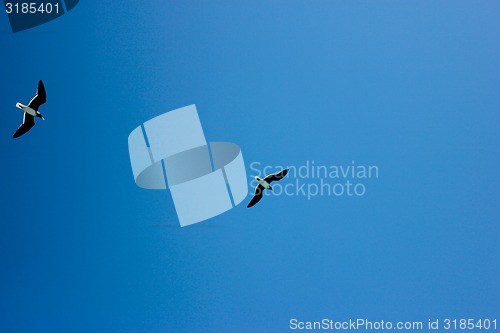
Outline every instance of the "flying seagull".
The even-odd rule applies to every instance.
[[[289,169],[285,169],[275,174],[271,174],[262,179],[258,176],[254,177],[259,183],[256,187],[254,196],[253,197],[247,206],[247,208],[249,208],[253,206],[260,201],[263,195],[262,192],[263,194],[264,189],[268,189],[272,191],[273,190],[270,184],[271,182],[280,180],[287,175]]]
[[[16,103],[16,106],[24,111],[23,122],[13,136],[14,139],[21,136],[30,130],[35,124],[34,116],[38,117],[44,120],[43,116],[38,110],[39,107],[46,102],[46,93],[44,85],[41,79],[38,84],[37,95],[29,102],[28,106],[24,105],[20,103]]]

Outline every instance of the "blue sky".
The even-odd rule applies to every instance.
[[[357,319],[427,322],[428,318],[499,318],[499,163],[500,7],[496,1],[348,1],[214,1],[152,1],[146,3],[126,0],[103,5],[84,0],[62,17],[33,29],[12,35],[6,15],[0,15],[0,36],[2,46],[0,107],[3,119],[0,125],[2,215],[0,221],[0,331],[11,332],[288,332],[290,318],[306,321]],[[169,192],[140,190],[134,183],[128,155],[127,136],[137,126],[161,113],[195,103],[208,141],[232,141],[241,147],[250,180],[250,164],[299,166],[313,160],[317,165],[377,165],[380,177],[366,181],[366,194],[360,197],[334,196],[271,196],[249,210],[244,203],[227,213],[192,227],[180,228]],[[23,118],[14,103],[30,101],[39,79],[44,79],[48,101],[40,110],[46,119],[16,141],[11,138]],[[296,179],[288,177],[282,181],[293,183]]]

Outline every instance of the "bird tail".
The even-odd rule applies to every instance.
[[[17,104],[16,102],[16,107],[20,108],[21,109],[27,108],[26,107],[26,106],[18,102]]]

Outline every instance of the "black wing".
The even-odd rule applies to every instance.
[[[249,208],[253,206],[261,200],[264,187],[260,184],[256,187],[254,196],[251,200],[247,206],[247,208]]]
[[[273,181],[278,181],[287,175],[289,169],[285,169],[280,172],[275,174],[271,174],[265,177],[264,180],[265,181],[269,183],[270,183]]]
[[[35,124],[34,116],[31,115],[25,112],[24,114],[23,123],[18,129],[13,136],[13,138],[16,138],[21,136],[30,130]]]
[[[36,96],[32,99],[28,105],[32,109],[37,111],[40,106],[46,102],[46,92],[43,83],[41,79],[39,82]]]

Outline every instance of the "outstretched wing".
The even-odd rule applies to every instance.
[[[251,200],[247,206],[247,208],[249,208],[253,206],[261,200],[264,187],[260,184],[256,187],[254,196]]]
[[[36,96],[31,100],[28,106],[34,110],[38,110],[39,107],[46,102],[46,92],[42,80],[39,81],[39,82]]]
[[[31,115],[25,112],[24,114],[23,123],[18,129],[13,136],[13,138],[16,138],[21,136],[30,130],[35,124],[34,116]]]
[[[264,180],[265,181],[268,183],[270,183],[273,181],[278,181],[287,175],[289,169],[285,169],[280,172],[275,174],[271,174],[265,177]]]

